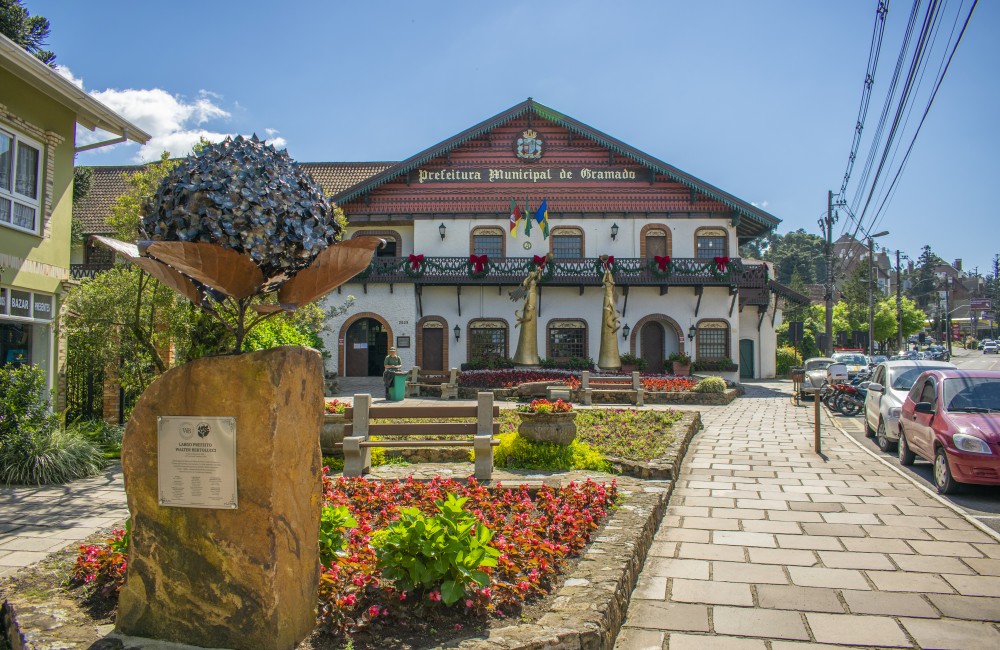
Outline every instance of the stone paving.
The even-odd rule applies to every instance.
[[[630,602],[627,619],[616,646],[619,650],[755,649],[790,650],[855,646],[874,647],[1000,649],[1000,543],[856,446],[827,422],[822,430],[824,459],[813,453],[812,405],[797,408],[790,403],[787,381],[749,384],[746,397],[723,407],[700,407],[706,428],[692,441],[668,509]]]
[[[19,569],[39,561],[47,555],[79,542],[98,531],[126,519],[128,513],[120,464],[115,463],[98,476],[64,485],[0,487],[0,577],[14,573]]]

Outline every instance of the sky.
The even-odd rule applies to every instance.
[[[30,12],[51,20],[50,46],[64,75],[154,136],[149,144],[108,147],[79,155],[78,165],[128,164],[154,159],[164,150],[185,155],[197,138],[257,133],[301,161],[400,161],[530,97],[761,207],[782,220],[779,234],[801,228],[819,235],[818,221],[827,211],[827,190],[840,191],[858,118],[878,1],[870,0],[530,1],[347,1],[173,0],[166,2],[123,0],[24,0]],[[1000,248],[996,206],[989,193],[998,176],[1000,77],[994,70],[1000,56],[1000,2],[979,2],[892,195],[881,212],[876,210],[923,113],[937,72],[974,0],[943,0],[942,28],[929,47],[928,69],[917,88],[898,141],[865,220],[867,232],[891,231],[878,241],[915,259],[926,244],[948,262],[961,257],[965,269],[987,272]],[[868,190],[860,182],[914,0],[889,0],[881,52],[857,159],[845,196],[856,215]],[[844,207],[833,233],[855,232]],[[80,129],[78,144],[106,138]]]

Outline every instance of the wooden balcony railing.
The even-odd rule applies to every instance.
[[[103,263],[73,264],[70,265],[70,274],[72,278],[77,279],[92,278],[98,273],[109,270],[114,267],[112,262],[101,262]]]
[[[426,257],[418,260],[405,257],[380,257],[374,259],[366,271],[353,278],[352,282],[377,283],[417,283],[427,285],[517,285],[537,266],[532,258],[516,257],[489,259],[482,267],[464,257]],[[636,286],[726,286],[767,291],[767,270],[763,264],[745,264],[739,259],[733,259],[723,264],[710,260],[690,258],[673,258],[667,264],[644,258],[617,258],[610,267],[617,284]],[[542,280],[543,285],[558,286],[601,285],[605,263],[599,258],[559,259],[547,262]]]

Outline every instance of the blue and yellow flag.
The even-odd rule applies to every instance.
[[[542,226],[543,232],[543,239],[549,237],[547,202],[544,198],[534,216],[535,220]]]

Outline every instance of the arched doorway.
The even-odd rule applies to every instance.
[[[388,350],[388,334],[383,324],[372,318],[363,318],[356,321],[349,326],[345,338],[345,369],[344,376],[350,377],[379,376],[383,375],[383,362]]]
[[[647,364],[646,371],[653,373],[662,373],[664,369],[664,346],[665,332],[663,327],[659,322],[653,321],[645,324],[642,328],[640,335],[640,357],[646,360]]]

